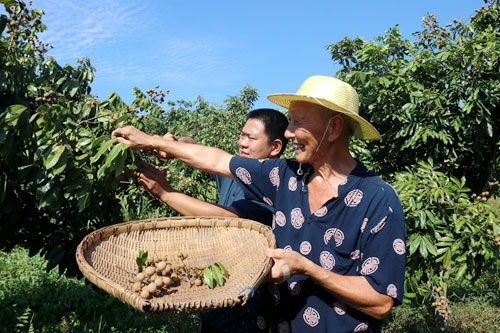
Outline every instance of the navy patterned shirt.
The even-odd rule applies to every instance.
[[[296,173],[300,165],[295,160],[279,159],[259,160],[235,156],[229,164],[233,175],[241,184],[247,197],[265,202],[274,208],[273,227],[278,247],[296,251],[325,269],[339,274],[351,276],[364,276],[373,288],[379,292],[393,297],[395,305],[401,304],[403,296],[404,272],[406,260],[405,231],[403,212],[398,196],[394,189],[359,162],[353,171],[338,188],[338,197],[332,198],[316,211],[311,213],[309,206],[307,180],[314,170],[310,164],[302,165],[303,175]],[[267,285],[269,299],[262,308],[256,322],[259,329],[281,332],[301,332],[305,331],[346,332],[381,331],[382,322],[344,304],[308,277],[303,275],[295,275],[279,286]]]

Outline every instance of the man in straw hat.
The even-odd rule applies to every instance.
[[[188,216],[214,216],[239,217],[254,220],[270,226],[273,218],[273,208],[259,200],[249,200],[245,198],[242,187],[235,180],[217,175],[211,175],[216,182],[219,193],[219,199],[216,205],[199,200],[171,188],[163,173],[154,167],[146,164],[142,166],[137,174],[137,179],[151,194],[183,215]],[[288,121],[284,114],[274,109],[262,108],[250,111],[247,115],[247,120],[241,131],[238,143],[239,156],[251,158],[278,158],[284,151],[288,141],[283,135],[288,125]],[[243,307],[225,308],[201,314],[201,332],[253,332],[257,331],[256,320],[257,313],[256,306],[256,299],[261,297],[260,292]],[[163,137],[172,140],[195,143],[193,139],[185,137],[178,139],[173,134],[168,134]],[[168,157],[159,152],[158,157]]]
[[[292,160],[282,159],[256,160],[234,156],[214,148],[168,142],[148,135],[132,127],[127,127],[115,130],[112,135],[135,149],[160,149],[178,158],[190,166],[237,179],[243,186],[247,195],[267,203],[274,208],[273,228],[279,248],[265,251],[275,261],[268,278],[276,284],[268,288],[270,299],[266,304],[269,308],[256,318],[259,329],[283,332],[316,330],[338,332],[380,331],[383,319],[394,306],[402,303],[405,262],[405,233],[403,211],[394,189],[350,155],[349,138],[354,136],[364,139],[380,139],[380,134],[371,124],[359,116],[357,92],[348,84],[335,78],[323,76],[312,76],[305,81],[296,93],[268,95],[271,101],[288,109],[290,122],[285,134],[295,148],[296,158]]]

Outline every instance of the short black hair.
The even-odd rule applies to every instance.
[[[278,155],[279,156],[283,153],[286,147],[288,141],[285,137],[284,133],[288,126],[288,120],[286,116],[282,113],[274,109],[266,108],[261,108],[250,111],[247,115],[247,120],[252,119],[257,119],[261,121],[264,125],[265,129],[264,128],[265,133],[268,137],[269,145],[276,139],[280,139],[282,142],[282,148]]]

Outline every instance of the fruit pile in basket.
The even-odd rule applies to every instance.
[[[148,259],[148,252],[141,250],[136,260],[138,266],[138,270],[133,287],[133,291],[140,294],[143,298],[148,299],[153,296],[160,297],[168,293],[169,288],[185,283],[190,287],[199,287],[205,284],[211,289],[217,285],[222,286],[229,277],[229,273],[225,267],[220,263],[215,263],[208,266],[197,266],[191,267],[187,266],[184,260],[187,258],[187,254],[180,252],[176,252],[176,263],[168,262],[166,255],[159,257],[155,255],[153,259]]]

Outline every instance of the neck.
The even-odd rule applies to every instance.
[[[349,175],[356,166],[357,162],[350,154],[346,144],[344,144],[337,142],[333,142],[323,153],[319,152],[317,158],[312,161],[311,163],[314,169],[314,175],[319,176],[324,179],[332,181],[335,183],[339,183]]]

